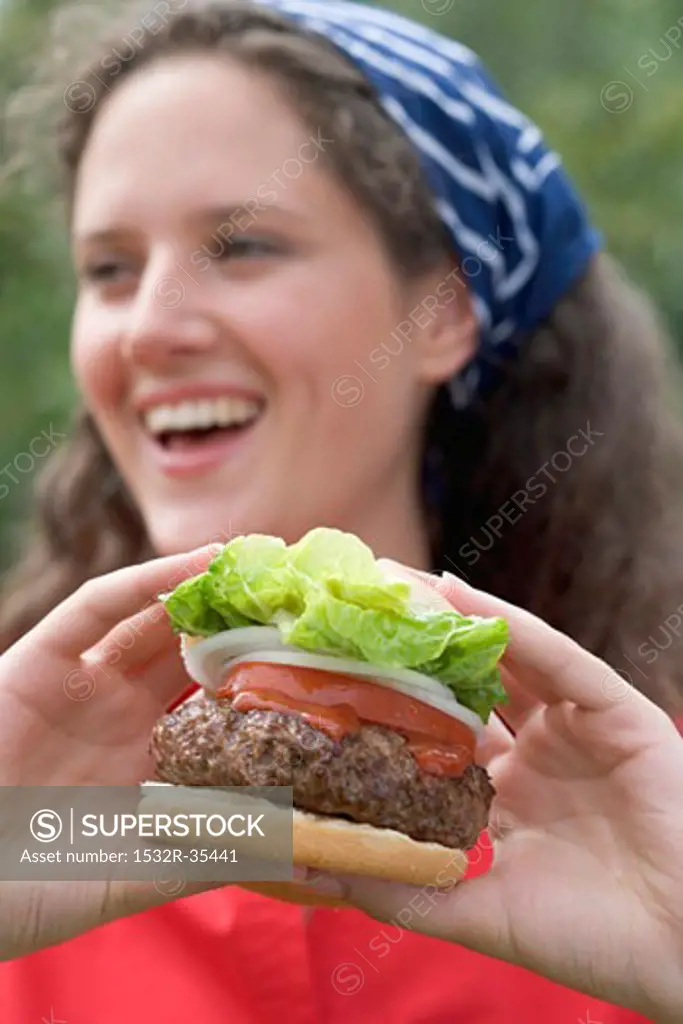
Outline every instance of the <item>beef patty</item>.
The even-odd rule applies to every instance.
[[[408,749],[405,738],[385,727],[366,725],[336,741],[295,714],[256,710],[243,713],[234,710],[229,700],[200,692],[157,721],[150,744],[159,780],[181,785],[216,786],[293,786],[293,805],[301,809],[393,829],[423,841],[433,841],[452,848],[471,848],[488,821],[490,806],[495,792],[485,768],[470,764],[460,776],[440,776],[421,771]]]

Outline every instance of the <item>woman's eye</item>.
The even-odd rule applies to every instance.
[[[273,255],[280,251],[280,247],[268,240],[260,238],[253,238],[246,236],[234,236],[222,241],[220,251],[217,255],[221,259],[228,259],[236,257],[247,258],[255,258]]]
[[[126,269],[123,263],[115,261],[102,261],[89,264],[84,267],[82,273],[84,278],[90,281],[97,282],[109,282],[117,279]]]

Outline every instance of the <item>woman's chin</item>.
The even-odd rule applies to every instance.
[[[153,549],[159,556],[173,555],[196,549],[211,543],[226,543],[240,532],[250,532],[231,529],[230,524],[199,523],[195,520],[187,521],[182,516],[171,519],[164,517],[163,521],[155,520],[147,526]]]
[[[143,506],[143,514],[154,551],[160,555],[170,555],[192,550],[210,543],[226,543],[233,537],[254,533],[267,534],[281,537],[288,543],[294,543],[309,530],[319,525],[335,525],[341,528],[351,528],[339,522],[330,523],[330,512],[318,507],[318,503],[291,509],[292,496],[297,490],[288,488],[288,494],[277,497],[273,492],[266,504],[259,494],[259,502],[238,501],[233,493],[229,505],[222,494],[216,500],[204,501],[200,498],[186,502],[155,501],[153,505]]]
[[[248,513],[243,509],[240,513],[234,506],[229,509],[203,509],[199,501],[196,507],[188,509],[186,505],[180,507],[170,504],[148,511],[145,520],[154,551],[161,555],[170,555],[192,550],[211,543],[227,543],[231,538],[248,533],[278,533],[278,525],[272,514],[262,513],[255,509]]]

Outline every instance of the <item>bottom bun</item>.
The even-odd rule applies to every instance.
[[[464,876],[468,867],[468,856],[463,850],[450,848],[437,843],[416,840],[398,831],[293,808],[293,864],[330,874],[355,875],[419,886],[431,885],[437,888],[450,888]],[[236,883],[243,888],[292,902],[314,905],[345,906],[344,901],[316,891],[303,883],[283,881]],[[164,809],[175,812],[184,809],[188,791],[196,789],[153,780],[142,785],[150,788],[145,799],[145,808],[154,810],[155,793],[162,800]],[[202,790],[202,805],[212,802],[211,792],[202,787],[195,787]],[[241,808],[251,800],[252,796],[241,796]],[[220,848],[221,844],[212,839],[212,846]],[[263,807],[264,799],[257,799],[258,806]],[[276,850],[271,850],[270,857],[277,857]],[[279,813],[290,813],[280,806]]]
[[[437,844],[417,841],[397,831],[294,809],[293,821],[293,859],[295,865],[334,874],[357,875],[420,886],[429,885],[452,888],[453,884],[463,878],[468,866],[467,853]],[[342,899],[319,892],[304,882],[279,882],[241,883],[241,888],[272,898],[302,905],[344,908],[351,905]]]
[[[418,841],[398,831],[293,809],[293,864],[332,873],[357,875],[420,886],[431,884],[438,888],[451,886],[465,875],[468,865],[466,852],[435,843]]]

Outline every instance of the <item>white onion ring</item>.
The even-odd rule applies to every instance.
[[[256,660],[268,663],[296,665],[368,679],[398,691],[431,706],[463,723],[477,735],[483,730],[483,722],[476,712],[460,704],[451,690],[437,680],[409,669],[381,666],[354,659],[308,653],[294,646],[284,644],[277,629],[270,627],[246,627],[241,629],[227,630],[209,638],[190,642],[183,636],[182,651],[188,674],[207,691],[214,692],[220,687],[229,668],[238,664]]]

